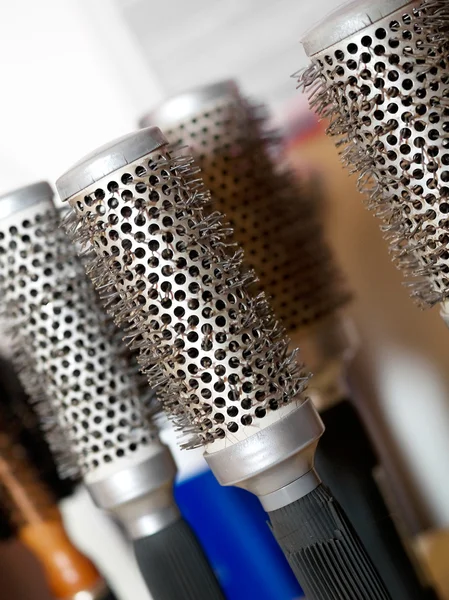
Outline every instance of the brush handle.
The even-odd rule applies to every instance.
[[[19,538],[35,555],[40,561],[44,569],[50,590],[55,598],[60,599],[70,598],[81,592],[85,592],[96,589],[104,584],[102,578],[92,561],[73,545],[66,532],[61,519],[26,524],[19,528]]]
[[[134,541],[134,547],[137,560],[141,573],[154,600],[224,600],[224,596],[220,588],[217,580],[203,550],[189,526],[182,518],[164,529],[152,535]]]
[[[324,483],[329,486],[336,499],[349,516],[352,524],[386,585],[392,597],[396,600],[422,600],[435,597],[432,592],[424,590],[411,561],[402,543],[401,539],[373,475],[373,469],[378,465],[378,458],[362,422],[354,406],[347,399],[320,414],[326,428],[325,432],[320,440],[315,457],[315,466]]]
[[[286,506],[269,513],[273,532],[304,591],[308,600],[392,600],[376,569],[367,554],[354,530],[339,504],[324,485],[320,485],[305,496]]]

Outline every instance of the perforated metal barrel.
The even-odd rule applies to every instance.
[[[40,378],[64,431],[68,432],[71,447],[84,476],[93,480],[151,454],[151,446],[155,437],[142,414],[136,382],[129,371],[113,328],[98,305],[95,292],[63,230],[58,227],[57,214],[52,204],[53,193],[48,184],[40,183],[17,191],[0,198],[0,285],[5,312],[14,330],[16,341],[32,357],[34,369]]]
[[[286,351],[288,340],[282,337],[263,298],[252,298],[245,287],[247,276],[240,273],[240,253],[228,243],[227,232],[222,229],[217,215],[204,215],[202,206],[207,197],[189,158],[172,156],[158,129],[149,128],[115,141],[82,160],[57,183],[62,199],[67,199],[75,212],[74,236],[96,250],[97,283],[104,285],[108,281],[121,298],[115,309],[120,319],[133,325],[130,336],[134,335],[141,350],[140,362],[147,367],[150,383],[164,381],[166,388],[162,401],[166,410],[178,420],[185,433],[191,433],[188,446],[217,441],[224,445],[244,439],[273,422],[297,406],[296,396],[304,387],[305,374]]]
[[[347,303],[350,297],[346,283],[332,256],[324,236],[322,218],[316,198],[301,188],[292,172],[278,168],[272,156],[278,152],[276,137],[266,128],[267,110],[246,101],[234,81],[224,81],[185,92],[167,100],[140,121],[141,126],[161,126],[172,144],[189,145],[201,170],[201,175],[207,188],[211,190],[213,201],[208,211],[220,210],[233,227],[235,239],[244,248],[246,265],[255,270],[259,282],[254,289],[266,292],[276,314],[282,321],[291,336],[304,326],[312,325]]]
[[[309,95],[312,107],[322,116],[331,120],[327,133],[338,138],[338,144],[344,146],[343,159],[350,169],[360,172],[359,188],[369,195],[369,206],[382,221],[382,228],[396,263],[407,276],[415,276],[410,283],[412,296],[423,306],[429,306],[447,297],[449,280],[449,220],[449,95],[448,30],[449,16],[446,2],[439,0],[415,1],[385,0],[379,3],[355,2],[337,11],[307,35],[303,42],[313,65],[300,75],[301,84]]]

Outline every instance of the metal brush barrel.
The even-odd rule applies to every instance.
[[[186,445],[207,444],[208,451],[215,452],[228,446],[230,437],[234,443],[248,439],[248,435],[278,422],[289,413],[301,413],[305,423],[309,422],[313,433],[309,440],[305,426],[304,445],[315,444],[322,429],[310,404],[296,398],[308,376],[287,352],[287,346],[264,298],[248,296],[244,282],[252,280],[249,274],[239,274],[240,252],[227,247],[227,231],[222,228],[217,214],[203,215],[202,206],[208,197],[188,157],[170,157],[166,141],[157,129],[149,128],[113,142],[103,150],[82,161],[57,182],[61,198],[67,199],[75,210],[72,234],[97,254],[90,269],[96,285],[102,289],[119,321],[132,321],[128,327],[130,339],[140,351],[139,360],[153,384],[165,383],[161,397],[162,406],[178,421],[186,435],[191,433]],[[272,380],[276,382],[269,391],[266,384]],[[104,175],[104,163],[110,170],[110,175]],[[79,218],[86,227],[80,227],[77,235]]]
[[[330,484],[334,493],[350,517],[394,598],[422,598],[421,586],[374,479],[375,452],[356,410],[348,404],[344,370],[356,351],[356,337],[351,324],[341,311],[350,301],[348,286],[328,246],[323,230],[321,213],[313,196],[305,192],[286,168],[281,172],[272,159],[273,149],[277,144],[267,132],[260,110],[243,98],[234,82],[224,81],[179,94],[165,101],[141,120],[141,126],[157,124],[163,127],[172,143],[190,147],[201,169],[201,174],[212,193],[213,202],[208,210],[219,209],[230,218],[236,239],[245,250],[245,257],[259,278],[259,287],[269,295],[276,313],[281,318],[294,345],[300,345],[302,354],[314,375],[308,390],[328,429],[316,452],[317,465],[325,483]]]
[[[117,140],[85,158],[58,180],[57,186],[63,200],[67,200],[75,211],[68,231],[96,255],[91,267],[94,281],[112,301],[117,321],[126,323],[151,383],[163,381],[167,388],[161,404],[190,438],[188,445],[205,445],[205,457],[221,484],[241,486],[257,494],[272,517],[273,530],[295,572],[310,598],[324,598],[324,586],[332,594],[327,596],[341,599],[339,577],[349,585],[347,598],[390,598],[356,535],[313,469],[313,455],[323,427],[310,401],[299,400],[307,375],[297,364],[263,297],[254,298],[248,293],[249,275],[240,272],[240,252],[227,241],[228,233],[220,224],[220,215],[202,211],[207,196],[188,158],[172,156],[159,130],[150,128]],[[319,520],[304,519],[308,505],[332,525],[322,530]],[[310,562],[324,547],[329,548],[325,561]]]
[[[165,101],[141,119],[140,126],[157,126],[163,129],[170,143],[189,147],[201,171],[205,186],[211,191],[213,202],[205,211],[219,210],[229,219],[235,240],[244,248],[246,266],[255,270],[258,280],[254,285],[254,290],[266,292],[277,316],[283,323],[290,335],[333,313],[348,302],[351,295],[324,239],[320,215],[313,197],[305,193],[291,172],[278,168],[272,157],[277,145],[276,138],[267,130],[265,110],[247,100],[233,81],[223,81],[184,92]]]
[[[446,2],[440,0],[384,1],[378,3],[354,2],[333,14],[304,38],[303,44],[313,64],[300,75],[300,83],[309,96],[311,107],[320,115],[330,120],[328,135],[337,136],[344,162],[351,170],[360,172],[359,188],[369,196],[369,206],[381,220],[381,226],[397,265],[408,277],[412,297],[423,307],[445,301],[448,291],[448,242],[447,230],[449,163],[447,132],[449,127],[448,112],[448,96],[449,66],[447,61],[449,16]]]
[[[300,345],[304,359],[314,375],[310,386],[315,404],[320,411],[339,401],[343,394],[341,370],[354,351],[354,337],[339,309],[347,305],[351,297],[346,281],[334,259],[324,235],[321,215],[315,198],[301,187],[296,176],[286,168],[280,169],[273,159],[279,145],[277,136],[268,131],[266,110],[244,99],[234,81],[223,81],[179,94],[162,103],[141,120],[140,125],[157,125],[163,127],[171,143],[190,146],[206,186],[210,189],[213,201],[204,211],[220,210],[231,222],[234,238],[244,250],[246,268],[254,269],[257,279],[252,291],[267,293],[274,311],[285,327],[294,347]]]
[[[75,252],[59,225],[57,212],[52,203],[53,193],[47,184],[36,184],[0,199],[3,210],[0,225],[2,255],[0,261],[1,282],[7,315],[14,326],[16,345],[24,347],[24,353],[31,355],[36,373],[40,377],[63,428],[68,432],[70,443],[91,496],[101,508],[115,513],[132,539],[151,543],[150,537],[158,534],[159,543],[165,531],[182,522],[171,491],[176,468],[169,450],[159,442],[156,431],[146,420],[146,406],[140,404],[139,383],[127,354],[118,339],[116,328],[106,316]],[[176,596],[198,598],[204,585],[203,576],[207,571],[211,589],[215,590],[217,599],[222,595],[208,564],[197,543],[187,540],[181,549],[197,559],[190,566],[189,582],[192,586]],[[147,584],[159,580],[151,565],[141,564]],[[179,564],[172,573],[171,587],[184,588],[185,579],[175,579],[183,571]],[[169,597],[169,589],[155,584],[154,597],[163,600]],[[195,564],[202,567],[198,573],[192,568]],[[177,557],[167,552],[166,559]]]

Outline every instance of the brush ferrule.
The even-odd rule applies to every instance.
[[[313,467],[315,450],[319,440],[324,431],[324,427],[319,416],[314,407],[312,401],[308,399],[295,411],[286,417],[254,434],[246,440],[237,443],[217,452],[211,453],[206,450],[204,457],[221,485],[241,487],[257,495],[267,511],[275,510],[293,502],[313,490],[321,482]]]
[[[89,491],[95,503],[101,508],[115,514],[125,528],[132,540],[154,534],[163,529],[179,518],[179,511],[174,500],[172,490],[173,484],[176,474],[176,466],[169,450],[165,445],[155,445],[155,453],[143,461],[94,482],[86,482]]]

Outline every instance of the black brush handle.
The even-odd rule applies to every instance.
[[[157,533],[134,541],[134,547],[137,560],[141,573],[154,600],[224,600],[224,596],[204,552],[188,524],[182,518]]]
[[[382,578],[392,597],[396,600],[427,600],[435,597],[431,590],[425,590],[404,547],[393,520],[373,475],[373,469],[378,465],[378,458],[363,424],[355,408],[347,399],[320,414],[326,429],[319,443],[315,458],[316,469],[323,481],[331,490],[336,499],[345,511]]]
[[[306,595],[308,600],[393,600],[358,537],[339,504],[324,485],[320,485],[305,496],[286,506],[269,513],[273,532]]]

